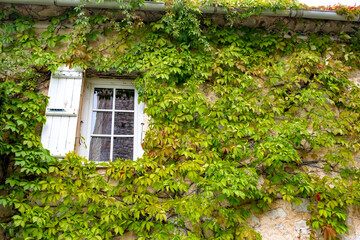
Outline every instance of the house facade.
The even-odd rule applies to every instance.
[[[130,171],[135,177],[134,189],[124,190],[137,194],[140,179],[144,179],[148,171],[165,178],[161,171],[168,169],[172,180],[187,186],[172,195],[165,190],[171,184],[158,187],[155,180],[144,188],[145,193],[156,197],[156,203],[164,207],[165,203],[184,198],[184,208],[207,206],[213,212],[195,217],[179,206],[163,210],[166,221],[155,214],[157,221],[173,224],[170,239],[259,239],[258,233],[264,239],[332,239],[334,226],[327,222],[320,226],[313,225],[322,214],[316,215],[314,206],[325,204],[326,192],[313,193],[314,189],[306,197],[303,191],[294,195],[299,201],[286,199],[291,194],[282,188],[275,193],[267,192],[277,174],[266,161],[274,161],[279,155],[283,165],[273,168],[293,174],[292,168],[296,167],[312,176],[319,177],[319,186],[322,178],[337,179],[341,172],[336,161],[331,167],[331,171],[324,171],[329,157],[344,145],[340,140],[327,148],[326,141],[316,144],[318,132],[332,131],[333,125],[319,126],[309,123],[314,119],[322,119],[331,109],[335,114],[328,119],[347,119],[342,115],[349,107],[346,101],[322,108],[336,97],[326,92],[313,93],[311,88],[312,80],[326,89],[335,88],[332,81],[346,78],[353,84],[351,88],[356,88],[360,82],[360,72],[355,49],[353,55],[353,63],[343,63],[347,67],[353,64],[352,69],[330,79],[320,73],[330,71],[329,63],[339,73],[338,66],[345,57],[327,48],[327,44],[345,53],[348,46],[357,42],[359,22],[358,15],[351,19],[334,11],[297,9],[287,9],[275,12],[270,10],[245,18],[227,18],[227,11],[217,5],[202,8],[197,12],[207,35],[211,30],[210,24],[216,25],[213,35],[219,34],[209,41],[211,51],[202,53],[206,59],[212,59],[211,66],[195,66],[192,56],[187,61],[182,52],[191,53],[202,50],[181,34],[192,30],[176,24],[170,25],[173,32],[180,31],[179,37],[172,34],[165,26],[172,13],[164,3],[148,2],[135,11],[130,25],[149,26],[154,32],[163,28],[164,37],[152,41],[148,28],[143,32],[149,35],[146,42],[153,44],[147,53],[140,34],[130,42],[132,34],[131,30],[119,39],[113,32],[106,33],[108,25],[123,28],[125,14],[117,10],[120,4],[112,2],[98,3],[84,2],[84,16],[114,14],[113,20],[107,20],[95,26],[70,24],[68,11],[79,5],[79,1],[30,1],[0,1],[0,6],[36,19],[34,36],[41,36],[51,28],[53,19],[59,18],[61,23],[51,32],[70,34],[73,38],[71,45],[65,40],[52,47],[52,53],[59,56],[65,56],[64,52],[72,50],[71,59],[57,59],[56,69],[49,71],[50,75],[37,85],[37,91],[48,96],[49,101],[44,114],[47,120],[41,131],[41,142],[54,158],[65,159],[70,151],[99,165],[95,172],[107,179],[109,185],[116,185],[108,171],[119,159],[137,161],[154,158],[160,164],[150,167],[146,161]],[[240,163],[235,169],[256,163],[255,171],[261,172],[255,182],[248,181],[249,186],[253,184],[257,190],[243,190],[247,193],[265,194],[254,200],[255,204],[239,193],[226,195],[226,186],[230,189],[241,176],[225,169],[191,170],[192,162],[201,161],[201,167],[211,165],[209,158]],[[348,227],[348,231],[334,233],[341,239],[360,240],[360,209],[356,203],[346,208],[347,217],[343,221]],[[258,40],[259,53],[273,44],[266,33],[284,41],[265,57],[259,54],[258,59],[272,59],[267,66],[268,73],[256,67],[257,58],[251,59],[258,51],[239,57],[242,48]],[[247,209],[247,219],[237,221],[240,228],[250,229],[227,233],[233,226],[218,216],[220,211]],[[206,194],[206,189],[211,187],[191,176],[191,171],[204,171],[201,176],[209,176],[209,182],[216,182],[217,173],[234,177],[222,187],[212,185],[214,200]],[[125,55],[137,48],[141,49],[136,54],[143,56],[142,63],[145,67],[137,69],[132,65],[136,55],[125,64],[129,69],[119,72],[116,59],[120,53]],[[265,111],[269,109],[274,112],[266,132],[262,134],[257,120],[244,123],[247,112],[252,112],[260,119],[266,119]],[[111,239],[138,239],[141,231],[129,226],[124,231],[112,230]],[[334,138],[344,136],[350,143],[355,137],[356,121],[349,121],[346,133],[331,133]],[[250,38],[244,38],[235,53],[226,52],[232,43],[231,36],[225,36],[232,31],[237,37],[248,34]],[[289,137],[305,130],[295,127],[309,121],[304,139],[295,140]],[[353,150],[348,158],[355,160],[349,164],[358,170],[360,164],[359,151]],[[308,49],[295,54],[286,50],[291,41]],[[292,158],[293,151],[279,151],[289,140],[295,147],[297,156]],[[4,208],[1,222],[8,222],[15,213]],[[174,174],[173,167],[178,169],[189,165],[184,178]],[[95,31],[99,32],[95,39],[78,43],[81,33],[88,38]],[[290,66],[298,68],[302,63],[309,73],[304,81],[302,69],[291,72]],[[288,122],[293,123],[286,138],[279,132]],[[235,118],[229,118],[227,111],[241,107],[250,109],[234,113]],[[311,95],[311,103],[297,101],[295,96]],[[198,139],[205,139],[210,136],[208,141],[215,146],[217,141],[221,142],[221,147],[210,147]],[[197,67],[212,70],[202,76],[196,71]],[[269,206],[261,211],[253,210],[264,201]],[[277,86],[284,87],[284,92],[270,95]],[[121,179],[127,174],[126,170],[120,170],[118,178],[125,182],[127,178]],[[282,100],[286,106],[278,107],[270,103]],[[225,119],[226,122],[207,123],[213,118]],[[263,160],[256,153],[262,148],[266,149]],[[155,55],[153,62],[146,62],[146,58],[150,53]],[[301,123],[291,119],[291,115],[307,120]],[[205,223],[213,221],[221,227],[209,227]],[[288,176],[280,185],[284,186],[293,180]],[[13,15],[8,14],[6,22],[16,21]],[[204,202],[190,198],[197,195],[204,197]],[[250,87],[238,90],[248,79]],[[200,82],[188,84],[186,80],[195,78]],[[244,153],[239,161],[235,148]],[[221,73],[227,69],[236,69],[228,75]],[[162,77],[164,67],[171,77]],[[179,67],[171,54],[182,61]],[[269,142],[279,144],[273,148],[265,144]],[[260,31],[264,39],[253,37]],[[254,96],[248,96],[249,89],[254,89]],[[146,214],[142,217],[133,218],[145,222]],[[248,168],[243,175],[244,179],[250,174]],[[83,34],[81,26],[87,26],[87,32]],[[156,234],[143,239],[157,239]],[[183,112],[171,116],[178,108]],[[317,51],[314,55],[307,55],[310,50]],[[296,79],[287,87],[290,77]],[[323,186],[332,189],[330,181]],[[119,202],[126,202],[125,197],[119,197]],[[344,86],[344,94],[352,90]],[[223,101],[232,103],[217,106]],[[357,113],[358,109],[355,105],[352,112]],[[150,211],[150,205],[141,206]],[[223,27],[229,32],[220,33]],[[246,141],[246,147],[241,146],[242,141]],[[220,210],[214,209],[214,201]],[[357,119],[349,114],[348,119]],[[235,199],[244,199],[241,204]],[[214,52],[219,55],[209,57]],[[309,92],[301,92],[309,87]],[[297,104],[302,107],[292,109]],[[236,84],[231,82],[238,77]],[[226,98],[234,97],[233,102]],[[164,140],[168,134],[170,140]],[[10,236],[4,232],[4,238]],[[218,141],[211,133],[218,136]]]

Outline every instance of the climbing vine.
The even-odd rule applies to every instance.
[[[359,150],[360,95],[358,86],[348,79],[348,74],[359,68],[359,35],[339,33],[338,41],[332,41],[328,35],[310,35],[306,41],[295,37],[284,38],[282,32],[244,27],[220,26],[202,14],[197,1],[166,1],[167,10],[158,21],[144,22],[133,10],[143,2],[134,0],[125,10],[118,11],[94,12],[78,7],[52,18],[46,30],[38,31],[34,26],[36,21],[10,7],[1,12],[0,36],[0,127],[1,190],[7,192],[0,200],[0,204],[15,210],[12,219],[1,226],[7,230],[7,237],[15,239],[107,239],[133,230],[140,239],[261,239],[260,234],[250,227],[247,221],[252,213],[267,210],[271,203],[279,199],[297,204],[308,198],[310,216],[307,222],[314,230],[309,238],[315,239],[315,230],[319,229],[325,239],[335,239],[348,231],[346,210],[350,206],[358,206],[360,197],[359,170],[354,159]],[[60,64],[90,68],[103,72],[115,69],[119,74],[137,73],[135,82],[141,101],[146,103],[145,113],[152,119],[143,143],[144,156],[136,161],[120,160],[102,164],[104,175],[99,174],[99,166],[71,152],[62,161],[52,158],[48,151],[41,146],[39,132],[45,120],[43,114],[48,99],[37,90]],[[259,1],[257,5],[245,0],[237,7],[250,10],[240,15],[244,17],[265,9],[280,9],[299,6],[292,1]],[[235,7],[231,1],[216,1],[221,7]],[[229,13],[227,17],[230,23],[237,16]],[[214,5],[215,1],[205,1],[203,5]]]

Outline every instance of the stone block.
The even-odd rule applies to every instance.
[[[298,239],[308,239],[310,234],[310,230],[309,226],[306,225],[306,221],[304,220],[297,220],[299,221],[295,221],[294,224],[295,231],[296,231],[298,235]]]
[[[113,240],[134,240],[138,238],[136,234],[134,234],[136,233],[132,231],[130,232],[125,233],[123,236],[116,236],[110,239]]]
[[[265,215],[269,217],[271,219],[281,218],[285,218],[287,217],[287,213],[281,208],[277,208],[277,209],[272,210],[265,213]]]
[[[260,220],[257,216],[256,217],[253,213],[249,218],[248,220],[250,225],[254,227],[255,226],[259,226],[260,224]]]
[[[285,230],[285,228],[283,224],[279,224],[275,226],[277,229],[281,230]]]
[[[292,209],[297,212],[309,213],[309,210],[308,212],[307,208],[309,204],[309,200],[307,199],[302,199],[302,203],[298,206],[297,205],[293,203],[292,205]]]

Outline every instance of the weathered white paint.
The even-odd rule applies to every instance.
[[[82,69],[78,68],[70,68],[63,66],[51,75],[48,95],[50,98],[46,113],[47,121],[43,128],[41,137],[41,141],[44,147],[50,150],[51,155],[61,158],[66,156],[65,154],[74,150],[76,131],[76,127],[78,119],[78,111],[79,107],[82,82]]]

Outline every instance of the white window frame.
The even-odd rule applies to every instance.
[[[138,93],[135,87],[133,80],[125,79],[109,79],[92,78],[86,79],[82,105],[82,109],[80,127],[80,133],[82,137],[80,142],[79,151],[79,155],[88,158],[90,150],[90,143],[91,135],[97,135],[95,134],[91,134],[92,117],[93,105],[93,94],[95,88],[108,88],[129,89],[133,89],[135,93],[134,106],[134,115],[133,156],[133,161],[141,157],[142,157],[144,151],[141,146],[143,136],[144,114],[143,115],[144,108],[144,104],[138,101]],[[111,150],[113,147],[113,130],[108,137],[112,136],[111,137]],[[112,157],[112,150],[110,153],[110,157]],[[109,161],[113,161],[116,159],[109,159]],[[108,136],[103,134],[100,136]]]

